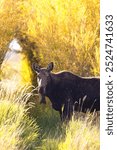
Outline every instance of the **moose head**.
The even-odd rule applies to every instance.
[[[52,62],[48,64],[47,68],[42,68],[38,65],[39,64],[33,63],[32,67],[33,69],[37,74],[37,79],[38,87],[38,91],[41,95],[41,99],[40,103],[46,103],[45,96],[47,95],[47,91],[51,83],[51,76],[50,72],[52,71],[54,66],[53,62]]]

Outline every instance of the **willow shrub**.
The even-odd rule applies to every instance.
[[[80,75],[87,76],[93,75],[95,76],[99,75],[100,69],[100,49],[99,45],[100,41],[100,13],[99,9],[100,1],[98,0],[56,0],[19,0],[15,2],[12,0],[6,1],[8,0],[2,0],[0,3],[0,34],[2,38],[0,40],[0,52],[2,57],[3,50],[5,50],[7,45],[11,39],[15,36],[17,32],[21,32],[22,36],[26,35],[32,39],[36,43],[38,47],[37,52],[33,51],[35,56],[39,58],[41,65],[47,65],[47,62],[54,61],[56,65],[56,71],[67,69],[72,71]]]

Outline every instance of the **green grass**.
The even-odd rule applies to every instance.
[[[38,104],[37,106],[33,107],[31,111],[31,115],[36,119],[38,126],[39,124],[40,130],[40,134],[41,134],[40,138],[41,142],[40,145],[40,149],[43,150],[55,149],[56,146],[56,150],[57,150],[58,145],[61,137],[63,137],[64,133],[64,129],[62,125],[62,123],[60,119],[59,113],[53,110],[51,107],[50,103],[46,105],[42,105]]]
[[[51,107],[49,101],[47,105],[41,105],[38,103],[31,111],[31,113],[36,120],[38,125],[40,126],[41,139],[39,150],[99,150],[100,143],[99,140],[99,115],[98,117],[96,113],[91,114],[87,112],[86,114],[81,113],[77,114],[77,118],[75,115],[69,123],[63,123],[60,121],[60,117],[58,112],[54,111]]]

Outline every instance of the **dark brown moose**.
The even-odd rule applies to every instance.
[[[51,70],[52,72],[54,65],[52,61],[50,64],[48,64],[47,68],[40,68],[37,63],[36,65],[35,63],[32,65],[33,69],[37,74],[38,90],[38,91],[41,95],[41,99],[40,103],[46,103],[45,97],[48,97],[50,100],[52,104],[53,109],[54,109],[57,111],[59,111],[61,119],[63,120],[68,119],[70,119],[73,113],[73,111],[78,111],[85,112],[88,110],[91,112],[100,110],[100,80],[99,78],[91,77],[81,77],[74,74],[70,72],[66,71],[62,71],[58,73],[52,73]]]

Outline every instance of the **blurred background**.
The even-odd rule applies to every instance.
[[[49,0],[18,0],[14,2],[14,0],[1,0],[0,3],[0,60],[1,69],[0,70],[0,80],[9,79],[18,79],[22,84],[31,83],[35,84],[35,79],[31,67],[32,62],[38,62],[42,66],[46,66],[49,62],[54,61],[55,65],[54,71],[68,70],[82,76],[99,76],[100,70],[100,52],[99,48],[100,38],[100,23],[99,4],[99,0]],[[16,39],[22,50],[17,51],[17,49],[14,53],[9,44],[15,39]]]

